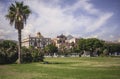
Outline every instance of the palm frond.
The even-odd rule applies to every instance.
[[[5,17],[8,19],[9,19],[11,25],[15,24],[15,26],[16,28],[16,25],[19,25],[15,23],[19,23],[18,22],[22,23],[23,26],[24,22],[26,25],[26,20],[27,20],[29,15],[31,12],[28,6],[26,4],[25,6],[23,2],[19,2],[15,1],[15,4],[11,4],[9,8],[8,13]]]

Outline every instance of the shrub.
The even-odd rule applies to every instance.
[[[43,61],[44,57],[44,56],[39,50],[32,47],[28,48],[24,47],[22,47],[22,52],[21,57],[22,63],[26,63],[35,62]]]
[[[16,47],[17,47],[16,43],[12,42],[14,41],[7,40],[3,40],[5,41],[0,42],[0,64],[7,64],[14,63],[17,59],[18,57],[17,54],[18,56],[17,51]]]
[[[22,47],[21,60],[22,63],[25,63],[32,62],[32,56],[28,48],[24,47]]]
[[[44,55],[40,50],[36,49],[32,50],[31,53],[33,58],[33,62],[37,62],[42,61],[43,63]]]

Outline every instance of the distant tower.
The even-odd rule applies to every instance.
[[[37,36],[38,38],[42,38],[43,37],[40,32],[37,32]]]

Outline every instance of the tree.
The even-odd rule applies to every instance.
[[[91,52],[91,56],[93,56],[95,51],[98,52],[96,50],[101,48],[102,46],[103,48],[104,42],[98,39],[94,38],[90,38],[86,40],[86,44],[87,50]]]
[[[18,58],[17,55],[17,50],[16,46],[17,46],[15,42],[9,40],[5,40],[1,42],[0,43],[0,64],[5,64],[14,63],[17,59]]]
[[[104,49],[103,52],[102,56],[107,56],[109,53],[107,49]]]
[[[30,48],[29,46],[29,50],[32,56],[32,60],[33,62],[37,62],[42,61],[43,63],[44,59],[44,56],[42,48],[41,51],[39,48],[35,48],[31,46]]]
[[[22,63],[26,63],[35,62],[43,62],[44,61],[43,58],[44,60],[44,55],[42,51],[39,50],[39,49],[32,46],[31,46],[28,48],[27,49],[24,45],[22,48],[22,51],[21,56],[22,54],[21,59]]]
[[[108,50],[109,53],[111,53],[111,55],[115,53],[115,52],[119,53],[120,51],[120,43],[105,43],[104,46],[104,48]]]
[[[45,51],[51,55],[52,56],[54,56],[52,55],[58,51],[58,50],[56,46],[52,44],[50,44],[45,47]]]
[[[104,43],[105,42],[95,38],[90,38],[88,39],[80,39],[78,43],[79,49],[81,52],[88,51],[90,51],[90,54],[93,55],[93,51],[94,52],[99,49],[103,47]]]
[[[32,62],[33,59],[31,53],[29,49],[24,46],[22,48],[21,59],[22,63],[27,63]]]
[[[83,39],[83,38],[79,40],[78,43],[78,51],[79,49],[81,56],[86,50],[87,52],[86,44],[86,40],[88,39]]]
[[[23,29],[24,25],[25,23],[26,25],[26,20],[27,20],[29,15],[31,12],[28,6],[23,4],[23,2],[15,2],[15,4],[11,4],[8,10],[8,14],[6,16],[7,19],[10,20],[10,24],[13,25],[14,24],[15,25],[15,29],[19,30],[18,31],[18,41],[19,39],[18,48],[18,63],[21,63],[21,58],[20,60],[21,56],[21,30]]]

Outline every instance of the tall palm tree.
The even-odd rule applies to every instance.
[[[10,20],[10,25],[15,25],[15,29],[19,30],[18,31],[18,42],[19,40],[18,45],[18,63],[21,63],[21,31],[24,27],[24,24],[26,24],[26,20],[27,20],[29,15],[30,15],[31,12],[28,6],[23,4],[23,2],[15,2],[15,4],[11,4],[8,10],[8,14],[6,16],[7,19]]]

